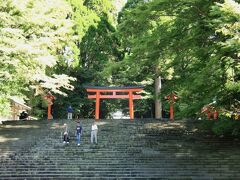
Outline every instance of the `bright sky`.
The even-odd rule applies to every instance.
[[[119,12],[123,6],[124,6],[127,1],[128,0],[115,0],[115,4],[116,6],[117,12]]]

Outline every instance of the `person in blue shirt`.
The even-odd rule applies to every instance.
[[[71,106],[71,104],[67,109],[68,116],[67,119],[72,119],[73,109]]]
[[[83,129],[81,123],[80,125],[80,121],[78,121],[76,129],[76,133],[77,145],[79,146],[81,142],[81,137]]]

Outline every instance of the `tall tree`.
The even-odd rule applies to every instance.
[[[110,62],[116,60],[120,54],[118,51],[118,41],[115,35],[115,28],[114,26],[116,17],[114,17],[115,9],[113,5],[113,1],[99,0],[68,0],[73,10],[69,17],[74,21],[73,31],[75,35],[75,43],[79,51],[72,50],[75,55],[75,60],[79,63],[71,62],[78,65],[69,67],[65,64],[64,66],[64,60],[62,60],[63,63],[59,66],[58,71],[63,71],[72,76],[76,77],[78,79],[74,84],[75,88],[75,92],[66,92],[69,94],[68,98],[57,98],[56,103],[57,106],[63,114],[58,115],[64,117],[66,106],[71,103],[74,108],[76,114],[80,114],[81,117],[90,117],[92,118],[94,114],[93,111],[89,111],[89,109],[93,109],[93,102],[88,100],[85,90],[83,86],[87,84],[100,85],[110,85],[109,79],[105,78],[101,73],[107,62]]]
[[[193,116],[200,110],[203,105],[210,103],[216,98],[218,99],[218,105],[227,108],[225,101],[231,104],[228,99],[238,99],[237,91],[239,93],[238,82],[239,58],[237,53],[239,49],[238,24],[239,15],[238,8],[239,4],[237,1],[227,0],[222,3],[216,3],[213,1],[202,0],[184,1],[170,1],[164,0],[142,1],[129,1],[128,7],[121,12],[120,17],[120,23],[118,27],[119,34],[121,38],[123,51],[125,52],[125,56],[124,60],[114,64],[106,71],[119,71],[123,73],[118,74],[119,81],[125,81],[123,82],[135,81],[139,83],[152,82],[154,78],[161,76],[164,80],[162,97],[174,91],[178,92],[179,99],[177,104],[180,111],[183,116]],[[153,88],[149,93],[153,94]],[[233,72],[234,77],[229,72]]]
[[[0,21],[0,73],[0,110],[0,114],[6,113],[9,108],[9,97],[15,95],[21,96],[26,98],[32,89],[37,93],[42,93],[42,90],[47,89],[53,92],[63,94],[60,88],[71,89],[70,81],[73,79],[63,74],[55,74],[52,70],[58,60],[59,52],[62,48],[71,38],[71,29],[72,23],[67,17],[71,10],[67,3],[62,0],[54,0],[50,2],[45,0],[33,1],[35,0],[22,0],[18,1],[6,0],[0,0],[0,10],[1,14]]]
[[[221,76],[225,83],[222,86],[221,94],[219,98],[221,104],[228,109],[232,111],[240,111],[240,61],[239,57],[240,43],[239,31],[240,25],[239,21],[240,15],[240,6],[239,1],[225,0],[224,3],[216,3],[212,8],[210,14],[213,19],[210,22],[211,26],[215,29],[215,35],[217,39],[215,43],[217,47],[216,50],[212,56],[217,59],[220,64],[219,70],[221,70]]]

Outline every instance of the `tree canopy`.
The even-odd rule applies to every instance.
[[[177,105],[182,116],[187,117],[193,116],[200,111],[202,107],[216,99],[219,107],[227,109],[234,108],[239,108],[239,12],[239,3],[232,0],[227,0],[221,3],[217,1],[194,0],[190,1],[169,1],[165,0],[137,1],[132,0],[128,2],[119,17],[118,32],[121,42],[121,46],[125,54],[124,60],[111,65],[106,71],[110,76],[113,71],[118,71],[119,80],[126,83],[133,82],[151,84],[154,78],[160,75],[164,80],[163,89],[160,99],[172,92],[177,92],[179,99]],[[153,94],[153,89],[149,88],[150,93]],[[235,107],[234,102],[238,103]]]
[[[52,92],[56,97],[54,108],[54,117],[64,117],[66,108],[70,103],[77,113],[86,118],[93,117],[93,113],[88,109],[93,109],[93,102],[88,100],[84,89],[84,85],[144,85],[144,99],[136,103],[136,111],[147,116],[153,113],[154,97],[164,102],[164,110],[168,109],[169,104],[164,101],[164,97],[174,91],[179,97],[175,106],[179,117],[193,117],[200,113],[202,107],[216,100],[218,109],[229,111],[240,111],[240,63],[239,59],[240,41],[239,33],[240,5],[238,0],[209,1],[205,0],[179,0],[173,1],[163,0],[54,0],[50,2],[46,0],[5,0],[0,0],[0,86],[0,114],[6,113],[10,110],[9,97],[17,95],[26,99],[33,107],[41,109],[42,105],[41,95],[48,91]],[[162,77],[162,88],[160,94],[155,95],[154,82],[157,77]],[[102,101],[103,113],[105,118],[114,106],[110,106],[108,102]],[[43,114],[43,110],[37,114]]]

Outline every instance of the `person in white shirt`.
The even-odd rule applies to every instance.
[[[69,144],[69,136],[68,127],[66,123],[65,122],[64,126],[63,141],[64,139],[63,143],[65,144],[65,143]]]
[[[98,128],[95,122],[96,121],[94,121],[91,127],[91,143],[93,143],[94,139],[96,144],[97,142],[97,134]]]

